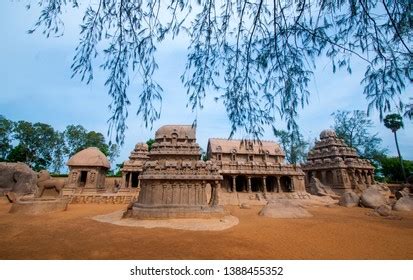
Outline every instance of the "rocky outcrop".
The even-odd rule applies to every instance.
[[[271,201],[265,206],[262,209],[259,213],[260,216],[275,218],[302,218],[311,217],[314,216],[305,209],[305,208],[300,205],[296,204],[289,200],[285,199],[279,199]]]
[[[413,211],[413,199],[412,199],[408,197],[403,197],[398,200],[397,201],[393,207],[393,210],[398,211]]]
[[[332,198],[338,199],[340,197],[328,186],[323,184],[318,178],[314,177],[312,177],[311,180],[309,187],[309,192],[314,195],[325,196],[329,196]]]
[[[403,197],[409,197],[410,195],[410,193],[409,188],[405,187],[403,189],[395,192],[395,196],[397,200],[398,200]]]
[[[37,174],[27,165],[23,163],[12,163],[0,162],[0,192],[4,193],[11,192],[18,194],[16,195],[32,194],[37,191],[36,181],[37,183]]]
[[[370,187],[363,192],[360,199],[361,203],[362,206],[375,209],[376,208],[384,204],[388,204],[388,197],[381,192],[378,188],[374,187]]]
[[[360,199],[359,195],[352,191],[344,193],[342,196],[341,196],[338,204],[341,206],[346,207],[355,207],[359,205]]]

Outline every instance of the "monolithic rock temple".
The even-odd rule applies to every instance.
[[[315,142],[315,147],[309,152],[307,162],[301,166],[284,163],[285,154],[276,142],[267,141],[234,140],[210,138],[208,142],[206,161],[201,160],[201,150],[196,141],[196,129],[189,125],[166,125],[156,131],[154,143],[149,152],[148,145],[138,143],[124,164],[122,170],[122,178],[105,177],[110,165],[105,155],[96,148],[88,148],[72,156],[67,163],[70,171],[61,195],[72,203],[119,203],[130,204],[125,216],[146,219],[219,216],[223,214],[223,205],[240,205],[245,202],[254,205],[261,205],[272,199],[282,198],[293,199],[304,199],[310,197],[307,191],[314,181],[330,187],[338,196],[347,191],[359,192],[374,183],[374,167],[367,161],[359,158],[355,150],[349,147],[331,130],[324,130],[320,135],[320,140]]]
[[[110,164],[106,157],[98,148],[94,147],[90,147],[79,152],[72,156],[67,163],[70,171],[68,178],[67,187],[82,187],[86,189],[105,189],[105,180],[107,171],[110,169]]]
[[[305,192],[304,178],[304,174],[301,169],[296,166],[284,164],[285,154],[277,143],[269,141],[256,142],[247,140],[209,139],[207,151],[207,158],[218,166],[221,175],[223,175],[223,189],[229,192],[260,192],[265,195],[268,193]]]
[[[154,143],[148,155],[149,159],[144,164],[142,172],[139,176],[140,191],[138,199],[128,210],[124,216],[129,217],[148,219],[169,218],[206,217],[222,216],[224,212],[222,207],[218,206],[218,196],[217,191],[220,187],[222,179],[217,166],[212,162],[205,162],[200,159],[200,148],[196,141],[195,130],[192,126],[186,125],[175,126],[171,125],[166,125],[157,130]]]
[[[349,190],[358,192],[363,190],[374,183],[374,167],[366,160],[359,158],[355,149],[347,146],[342,139],[339,139],[333,130],[323,130],[320,135],[320,141],[316,141],[315,147],[308,153],[307,162],[301,166],[306,174],[306,186],[310,184],[313,177],[318,178],[323,184],[331,187],[334,192],[341,194]]]

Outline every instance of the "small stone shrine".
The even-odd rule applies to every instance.
[[[360,159],[355,149],[347,146],[342,139],[339,139],[334,131],[329,129],[320,132],[320,141],[316,141],[315,146],[308,154],[307,162],[301,166],[306,174],[306,185],[309,186],[312,181],[311,179],[314,175],[321,183],[330,187],[336,193],[340,195],[349,190],[353,190],[359,192],[374,184],[374,168],[368,160]]]
[[[276,142],[269,141],[233,140],[209,138],[207,153],[207,158],[217,165],[223,178],[223,190],[230,192],[246,192],[253,193],[259,192],[265,194],[272,193],[305,192],[304,178],[304,174],[298,165],[284,164],[285,154]]]
[[[122,170],[122,185],[126,188],[136,188],[140,187],[139,176],[143,169],[144,163],[149,159],[148,154],[148,144],[143,143],[136,144],[134,149],[129,156],[129,160],[125,161]]]
[[[218,206],[218,192],[222,179],[217,166],[210,162],[200,161],[200,146],[196,143],[195,128],[189,125],[166,125],[156,130],[155,141],[149,154],[149,160],[145,162],[142,172],[139,176],[141,190],[137,201],[129,206],[123,217],[143,219],[190,218],[204,218],[219,217],[224,215],[223,207]]]
[[[67,163],[70,171],[68,176],[66,188],[100,189],[105,190],[105,180],[107,171],[110,169],[110,163],[106,157],[98,148],[94,147],[90,147],[77,153],[71,157]]]

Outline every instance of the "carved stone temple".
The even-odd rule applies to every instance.
[[[223,190],[229,192],[248,192],[250,193],[259,192],[265,195],[269,194],[276,194],[294,192],[301,192],[305,193],[304,174],[299,166],[284,164],[285,154],[277,143],[272,141],[231,140],[228,139],[209,139],[207,151],[207,157],[218,166],[221,175],[223,175]]]
[[[129,160],[125,161],[122,170],[122,180],[125,188],[136,188],[140,187],[139,184],[139,176],[143,170],[144,163],[149,159],[148,154],[148,144],[143,143],[136,144],[134,149],[129,156]]]
[[[316,141],[315,147],[308,153],[307,161],[302,167],[306,174],[306,185],[309,186],[312,177],[318,178],[323,184],[331,187],[333,191],[340,195],[348,190],[361,191],[374,183],[374,168],[368,160],[360,159],[355,149],[347,146],[342,139],[338,138],[336,134],[333,130],[325,130],[320,133],[320,141]]]
[[[141,219],[184,218],[192,218],[222,216],[224,212],[223,207],[218,206],[218,193],[222,180],[218,167],[214,163],[201,161],[200,147],[196,142],[196,129],[189,125],[166,125],[156,130],[155,141],[148,155],[149,159],[144,163],[142,171],[139,176],[140,191],[138,200],[129,207],[123,216]]]
[[[106,157],[98,148],[94,147],[90,147],[79,152],[74,155],[68,160],[67,164],[70,171],[68,176],[66,188],[98,189],[105,190],[105,180],[107,171],[110,169],[110,163]]]

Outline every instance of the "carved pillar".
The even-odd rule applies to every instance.
[[[122,176],[122,180],[121,187],[125,188],[126,186],[127,188],[126,183],[126,173],[123,173]]]
[[[128,186],[126,187],[131,188],[132,186],[132,172],[127,173],[129,174]]]
[[[322,183],[326,185],[327,184],[326,179],[326,172],[324,169],[322,172],[321,170],[322,179]]]
[[[295,191],[294,181],[294,177],[290,177],[290,185],[291,183],[290,187],[290,191],[293,192]]]
[[[263,189],[263,193],[266,194],[267,193],[266,178],[265,176],[262,177]]]
[[[277,193],[278,193],[282,192],[281,187],[280,181],[280,177],[277,176],[276,178],[277,186]]]
[[[248,192],[251,193],[252,192],[251,185],[251,177],[249,176],[246,178],[248,179],[247,182]]]
[[[335,170],[332,170],[333,178],[332,184],[334,185],[338,185],[339,184],[338,175],[339,171],[337,169],[333,169]]]
[[[235,192],[236,192],[236,176],[232,176],[232,191]]]

